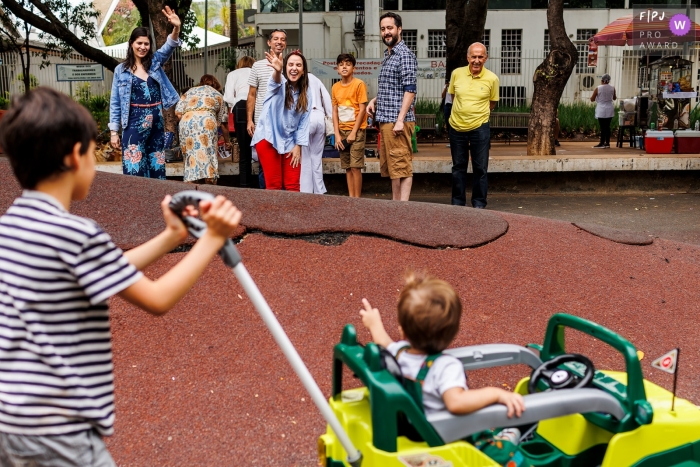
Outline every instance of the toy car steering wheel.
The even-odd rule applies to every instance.
[[[595,373],[595,369],[591,360],[584,356],[579,354],[564,354],[556,357],[545,362],[532,372],[528,385],[528,393],[533,395],[536,391],[537,385],[540,379],[545,378],[548,386],[554,390],[571,388],[575,389],[584,387],[590,384]],[[583,376],[581,377],[572,373],[568,370],[556,367],[568,362],[577,362],[583,364],[586,368]]]

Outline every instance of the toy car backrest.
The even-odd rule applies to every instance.
[[[382,355],[378,346],[372,343],[363,346],[358,343],[354,326],[346,324],[340,343],[334,347],[333,386],[332,397],[339,397],[342,390],[343,365],[347,366],[364,384],[370,392],[373,444],[376,448],[388,452],[397,452],[397,436],[406,434],[401,432],[401,422],[404,418],[408,420],[415,436],[407,436],[411,439],[421,439],[431,447],[440,446],[445,444],[426,418],[422,408],[407,391],[400,381],[383,366]],[[400,374],[397,363],[395,370]]]

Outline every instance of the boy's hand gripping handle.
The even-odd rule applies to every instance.
[[[172,211],[181,218],[191,235],[196,238],[200,238],[207,229],[206,223],[200,219],[190,216],[183,216],[183,210],[188,206],[192,206],[199,210],[199,202],[205,200],[212,200],[215,198],[212,194],[205,192],[193,190],[187,190],[175,194],[170,202],[169,206]],[[219,254],[226,265],[233,268],[241,262],[241,257],[236,247],[231,239],[227,239],[223,247],[219,250]]]

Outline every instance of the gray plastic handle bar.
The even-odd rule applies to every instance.
[[[175,194],[170,202],[169,206],[172,211],[180,217],[191,235],[196,238],[200,238],[207,229],[206,223],[200,219],[190,216],[183,216],[183,210],[188,206],[193,206],[199,210],[199,202],[205,200],[212,200],[216,197],[210,193],[193,190],[187,190]],[[219,254],[226,265],[233,268],[241,261],[241,257],[232,240],[228,239],[219,251]]]

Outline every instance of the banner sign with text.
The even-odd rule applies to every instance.
[[[684,44],[692,45],[696,41],[696,37],[700,32],[695,21],[695,7],[688,7],[678,4],[671,4],[667,5],[634,5],[631,38],[628,31],[627,44],[639,50],[662,50],[672,52],[682,49]]]
[[[445,59],[418,59],[418,70],[417,77],[425,79],[440,79],[444,81],[446,72]],[[311,73],[320,79],[341,79],[337,71],[337,63],[336,59],[312,59],[310,62]],[[362,80],[373,79],[377,79],[379,75],[379,71],[381,67],[382,59],[357,59],[354,71],[354,76]]]
[[[104,81],[104,70],[102,65],[98,64],[56,64],[57,81],[62,82],[69,81]]]

